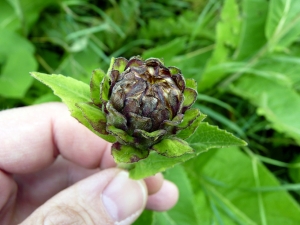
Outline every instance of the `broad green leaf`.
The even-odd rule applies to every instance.
[[[282,54],[280,55],[272,55],[268,57],[261,59],[259,63],[255,66],[255,69],[257,69],[269,74],[271,78],[275,79],[274,78],[275,74],[277,74],[284,77],[285,78],[287,82],[284,82],[284,83],[290,87],[291,87],[300,82],[300,78],[299,74],[300,68],[300,58],[286,54]],[[277,79],[279,83],[283,84],[283,82],[281,82]]]
[[[13,31],[19,28],[20,26],[20,22],[18,19],[17,15],[15,14],[13,6],[7,1],[0,1],[0,7],[1,11],[0,16],[0,28],[5,28],[10,30]]]
[[[175,138],[167,138],[156,144],[151,148],[154,150],[158,153],[164,156],[169,157],[177,157],[187,153],[193,153],[193,149],[190,147],[188,143],[181,139]]]
[[[150,151],[149,156],[145,159],[133,164],[130,170],[130,177],[134,179],[141,179],[145,177],[151,176],[157,173],[165,170],[172,167],[177,164],[183,162],[204,152],[212,148],[224,147],[233,145],[239,146],[247,144],[240,139],[234,136],[228,132],[219,129],[218,127],[209,125],[208,123],[200,123],[199,127],[191,137],[186,140],[193,149],[194,149],[195,153],[189,154],[185,154],[181,156],[172,158],[165,157],[159,154],[154,151]]]
[[[243,13],[243,17],[238,47],[235,53],[235,59],[247,59],[257,54],[260,49],[266,44],[266,39],[264,29],[265,31],[265,26],[267,18],[268,10],[269,3],[264,0],[243,0],[242,3]]]
[[[185,161],[197,155],[195,154],[186,154],[179,157],[171,158],[166,157],[161,155],[154,151],[150,151],[150,152],[149,156],[145,159],[139,161],[139,162],[132,164],[132,166],[129,171],[130,171],[130,177],[133,179],[142,179],[146,177],[152,176],[159,172],[165,171],[166,169],[174,167],[177,164]]]
[[[140,217],[131,225],[139,225],[150,224],[152,225],[153,219],[153,211],[148,210],[144,210]]]
[[[102,69],[97,69],[93,71],[90,83],[90,86],[91,98],[94,104],[95,104],[100,106],[102,102],[101,103],[100,94],[100,85],[105,75],[105,74]]]
[[[34,57],[34,46],[28,41],[16,33],[13,32],[6,29],[0,29],[0,63],[1,67],[0,76],[0,96],[8,98],[22,98],[31,85],[33,80],[31,76],[27,73],[30,71],[36,70],[37,66],[37,63]]]
[[[235,0],[226,0],[222,9],[221,18],[217,25],[216,32],[216,42],[214,51],[210,59],[207,64],[204,72],[202,76],[201,80],[198,84],[198,88],[199,92],[200,92],[211,87],[218,82],[223,78],[225,74],[222,70],[212,71],[211,70],[212,67],[227,61],[231,51],[236,48],[239,42],[240,22],[238,6]]]
[[[212,150],[202,155],[204,157],[198,157],[191,160],[184,164],[186,170],[192,185],[197,203],[196,204],[200,218],[204,225],[214,222],[220,224],[219,220],[225,224],[270,224],[274,225],[289,224],[297,224],[300,220],[300,207],[287,192],[281,189],[277,191],[263,191],[265,187],[280,187],[278,182],[272,173],[267,170],[258,160],[254,155],[250,157],[246,155],[236,148]],[[201,211],[205,217],[201,217]]]
[[[248,75],[245,75],[238,80],[238,81],[232,88],[233,91],[244,98],[249,99],[252,103],[258,107],[257,113],[266,117],[266,119],[270,121],[273,128],[295,139],[300,144],[300,123],[299,119],[300,111],[300,98],[299,94],[289,87],[283,86],[266,78]]]
[[[228,132],[220,129],[216,126],[209,125],[208,123],[200,123],[199,127],[198,128],[195,133],[191,137],[186,140],[195,150],[198,154],[211,148],[227,147],[232,146],[240,146],[247,145],[247,143]]]
[[[82,114],[92,127],[94,129],[91,129],[93,132],[103,139],[109,142],[114,143],[116,140],[116,138],[108,133],[106,130],[106,118],[105,114],[101,111],[102,110],[91,103],[77,103],[76,106],[77,106],[82,110]]]
[[[67,105],[70,111],[72,116],[79,120],[80,122],[89,127],[90,126],[88,122],[84,117],[80,109],[76,105],[76,103],[85,102],[91,102],[89,86],[81,81],[76,80],[72,78],[61,75],[54,75],[56,74],[51,75],[35,72],[31,72],[31,75],[35,78],[51,88],[53,90],[54,94],[61,98],[63,102]]]
[[[197,212],[196,209],[197,206],[194,196],[192,188],[190,182],[184,169],[179,165],[164,173],[164,177],[169,180],[175,183],[179,190],[179,196],[178,203],[172,209],[165,212],[153,212],[153,225],[157,224],[158,225],[180,225],[184,224],[189,225],[193,225],[202,224],[203,220],[200,220],[202,212]]]
[[[300,15],[299,13],[300,9],[300,5],[298,0],[271,0],[269,9],[268,18],[265,31],[269,42],[269,49],[272,50],[277,47],[281,49],[287,47],[294,41],[298,39],[300,34]]]
[[[116,163],[132,163],[140,160],[147,157],[149,153],[149,151],[148,150],[144,150],[138,149],[128,145],[123,145],[117,142],[113,144],[111,148],[111,153]]]

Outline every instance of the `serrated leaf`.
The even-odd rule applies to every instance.
[[[87,84],[69,77],[61,75],[57,75],[53,74],[51,75],[35,72],[31,72],[32,76],[43,83],[49,87],[53,90],[54,94],[61,98],[63,102],[67,105],[71,113],[71,115],[77,119],[85,125],[87,124],[87,120],[84,117],[80,109],[76,107],[76,103],[83,102],[91,102],[90,95],[90,90]]]
[[[151,148],[154,150],[158,153],[164,156],[169,157],[177,157],[187,153],[193,153],[193,149],[190,147],[188,143],[181,139],[175,138],[168,138],[163,140],[157,144],[156,144]]]
[[[244,141],[234,136],[230,133],[226,131],[222,130],[215,126],[212,126],[207,123],[200,123],[199,127],[191,137],[186,140],[193,149],[194,149],[195,153],[187,154],[177,157],[171,158],[165,157],[159,154],[154,151],[151,151],[148,157],[136,163],[132,164],[132,168],[130,168],[130,177],[134,179],[141,179],[155,174],[163,171],[169,168],[174,167],[175,164],[181,163],[206,151],[212,148],[218,148],[229,146],[240,145],[247,145]]]
[[[83,115],[93,128],[92,131],[98,135],[98,136],[107,141],[113,143],[116,141],[116,138],[108,133],[106,130],[106,117],[104,113],[99,108],[95,106],[91,103],[79,103],[75,104],[82,110]]]
[[[104,71],[100,69],[95,69],[92,74],[91,80],[90,82],[90,86],[91,98],[94,104],[98,105],[100,106],[102,102],[101,103],[100,92],[100,86],[103,79],[105,75]]]
[[[208,123],[200,123],[200,124],[195,134],[186,140],[190,145],[190,146],[194,148],[198,154],[206,150],[206,149],[215,148],[234,146],[244,146],[248,144],[244,141],[236,137],[232,134],[226,131],[227,130],[222,130],[220,129],[216,126],[209,125]]]

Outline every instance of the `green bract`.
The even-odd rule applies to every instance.
[[[179,69],[175,67],[165,67],[159,59],[151,58],[144,61],[139,57],[133,57],[129,60],[122,58],[113,59],[109,70],[106,75],[102,70],[98,69],[94,71],[90,85],[92,103],[84,104],[77,104],[92,127],[101,134],[103,138],[114,143],[112,146],[112,155],[117,163],[125,163],[136,162],[148,156],[151,149],[166,157],[177,157],[187,153],[192,153],[193,150],[184,139],[188,138],[195,130],[200,122],[197,118],[201,115],[199,110],[190,108],[197,98],[197,92],[193,89],[197,86],[194,80],[185,80]],[[85,107],[93,107],[95,116],[91,117],[89,112],[85,114]],[[184,136],[180,133],[184,130]]]

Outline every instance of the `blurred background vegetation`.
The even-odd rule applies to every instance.
[[[85,0],[1,0],[0,5],[0,110],[52,101],[60,101],[49,88],[30,77],[29,72],[33,71],[70,76],[88,83],[93,69],[100,68],[107,70],[111,57],[122,56],[128,58],[135,55],[140,55],[145,58],[152,57],[162,58],[167,66],[178,66],[185,76],[197,80],[199,96],[196,105],[203,113],[208,115],[206,121],[232,132],[249,143],[246,148],[214,149],[166,172],[165,177],[177,183],[180,190],[180,201],[172,210],[162,213],[145,211],[135,224],[281,224],[300,224],[300,119],[300,3],[296,0],[161,0],[154,1],[132,0],[111,0],[107,1]]]

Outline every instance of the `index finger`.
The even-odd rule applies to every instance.
[[[114,163],[110,154],[103,154],[107,151],[110,151],[110,144],[97,136],[73,118],[71,116],[66,106],[61,103],[49,103],[45,104],[13,109],[0,112],[0,168],[10,173],[29,173],[37,171],[52,164],[56,157],[60,154],[65,158],[77,164],[87,168],[95,168],[102,164],[114,165]]]

